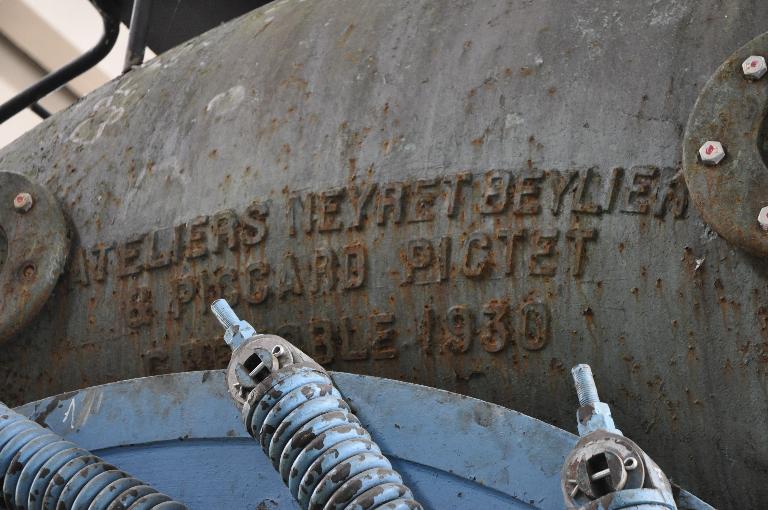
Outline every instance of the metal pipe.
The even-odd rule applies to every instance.
[[[41,119],[45,119],[51,116],[51,113],[38,102],[33,102],[29,107],[32,112],[38,115]]]
[[[152,7],[152,0],[134,0],[131,17],[129,36],[123,69],[124,73],[129,71],[130,69],[143,63],[149,26],[150,15]]]
[[[110,17],[107,13],[97,8],[102,18],[103,24],[103,34],[95,46],[87,52],[61,68],[47,75],[39,81],[18,94],[0,106],[0,124],[7,120],[65,84],[98,64],[113,48],[119,32],[119,21]]]

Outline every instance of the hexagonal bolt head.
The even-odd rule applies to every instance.
[[[698,152],[702,163],[712,166],[717,165],[723,160],[726,154],[722,144],[718,141],[706,141],[700,148]]]
[[[30,193],[22,192],[16,195],[13,202],[14,208],[17,212],[24,213],[30,210],[34,203],[33,199]]]
[[[742,64],[742,68],[744,76],[749,79],[758,80],[764,76],[768,70],[768,66],[764,57],[754,55],[747,58]]]
[[[764,231],[768,232],[768,206],[761,208],[758,217],[758,222],[760,226]]]

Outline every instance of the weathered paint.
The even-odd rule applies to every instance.
[[[752,55],[768,54],[768,33],[761,35],[733,53],[717,70],[700,94],[686,129],[684,144],[684,164],[685,178],[693,200],[705,221],[719,234],[736,246],[760,256],[768,255],[768,236],[758,223],[758,213],[768,202],[768,172],[765,161],[766,146],[766,114],[768,110],[768,81],[746,78],[741,64]],[[716,140],[724,147],[725,155],[717,165],[705,166],[698,155],[699,148],[708,140]],[[709,144],[704,150],[712,150]]]
[[[0,171],[0,345],[17,334],[35,318],[48,300],[64,269],[70,247],[70,239],[66,220],[55,197],[44,187],[20,174]],[[19,208],[16,201],[21,195],[24,206]]]
[[[76,236],[68,272],[32,328],[5,344],[0,355],[0,396],[16,402],[131,376],[223,366],[230,357],[207,306],[214,297],[225,297],[259,330],[281,334],[331,368],[421,382],[501,403],[556,424],[571,427],[574,402],[566,367],[588,361],[617,422],[676,480],[694,488],[721,507],[756,507],[768,496],[764,480],[768,460],[768,314],[765,263],[715,235],[690,205],[680,169],[683,128],[699,92],[708,78],[733,51],[765,30],[768,4],[748,0],[685,2],[678,0],[626,2],[426,1],[280,1],[221,27],[117,79],[0,152],[0,169],[24,173],[49,187],[60,200]]]
[[[100,458],[55,434],[45,427],[11,410],[0,402],[0,475],[2,508],[35,510],[56,509],[106,510],[114,505],[124,508],[142,508],[148,510],[187,510],[186,506],[161,493]]]
[[[258,443],[249,438],[237,409],[232,403],[223,371],[206,371],[130,380],[92,388],[31,403],[16,409],[49,428],[188,504],[191,509],[219,508],[268,510],[300,508]],[[559,473],[569,452],[579,439],[575,435],[506,408],[449,392],[386,379],[342,373],[332,373],[333,382],[420,501],[430,510],[461,510],[480,508],[491,510],[528,509],[563,510]],[[710,506],[684,491],[675,490],[679,510],[712,510]],[[72,419],[85,425],[71,427]],[[100,402],[96,407],[87,402]]]

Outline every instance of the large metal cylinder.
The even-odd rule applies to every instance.
[[[67,271],[40,314],[0,347],[0,398],[13,403],[116,379],[225,365],[229,355],[206,303],[223,296],[258,330],[284,336],[327,367],[429,384],[489,400],[570,429],[574,404],[567,367],[587,361],[600,376],[601,394],[625,432],[644,447],[670,477],[723,508],[757,508],[768,495],[763,476],[768,468],[768,381],[768,297],[766,261],[706,225],[688,193],[681,168],[685,124],[706,81],[729,56],[768,28],[768,3],[747,0],[686,2],[681,0],[534,2],[519,0],[282,0],[222,26],[117,79],[0,151],[0,172],[18,172],[47,187],[59,200],[74,237]],[[717,211],[739,201],[729,194]]]

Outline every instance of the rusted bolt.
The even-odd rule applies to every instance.
[[[764,57],[752,55],[745,60],[742,64],[742,68],[744,76],[749,79],[758,80],[764,76],[768,70],[768,66]]]
[[[234,311],[225,299],[218,299],[211,304],[211,310],[222,326],[225,330],[224,341],[234,350],[237,348],[252,336],[256,335],[256,332],[252,325],[246,321],[240,320]]]
[[[36,273],[36,269],[35,265],[31,263],[27,263],[22,269],[21,274],[22,277],[27,280],[33,279]]]
[[[703,164],[713,166],[719,164],[725,156],[725,151],[722,145],[719,141],[706,141],[700,148],[698,153]]]
[[[758,215],[758,222],[760,226],[764,231],[768,232],[768,206],[761,209]]]
[[[31,209],[34,203],[31,194],[24,192],[20,192],[15,196],[13,204],[16,211],[21,213],[25,213]]]

